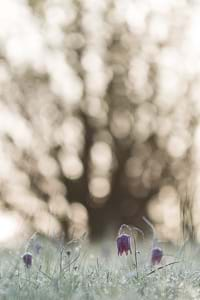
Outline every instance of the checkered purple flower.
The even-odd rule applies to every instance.
[[[32,265],[32,254],[30,253],[25,253],[22,257],[24,263],[27,268],[30,268]]]
[[[154,247],[151,252],[151,264],[154,265],[158,264],[160,263],[163,256],[163,253],[162,249],[158,247]]]
[[[121,256],[124,252],[127,256],[129,251],[130,253],[132,253],[131,244],[131,236],[127,234],[120,234],[117,239],[117,243],[118,255],[120,255]]]

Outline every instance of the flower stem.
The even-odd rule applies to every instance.
[[[136,240],[134,234],[132,234],[133,239],[134,243],[134,252],[135,260],[136,274],[137,280],[138,278],[138,267],[137,252],[137,247]]]

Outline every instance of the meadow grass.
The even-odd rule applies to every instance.
[[[146,242],[142,242],[138,247],[138,277],[135,267],[134,253],[131,255],[118,257],[116,245],[115,241],[104,242],[94,245],[89,244],[84,240],[77,240],[66,244],[59,241],[45,241],[41,239],[39,242],[42,247],[39,254],[34,253],[34,242],[24,250],[31,252],[33,256],[33,262],[31,267],[27,268],[24,264],[22,257],[24,249],[17,250],[13,251],[9,250],[1,250],[0,275],[0,299],[70,299],[74,300],[95,299],[137,299],[200,299],[200,261],[198,255],[198,247],[193,248],[188,245],[182,249],[163,246],[165,255],[160,265],[153,267],[149,264],[150,243]]]

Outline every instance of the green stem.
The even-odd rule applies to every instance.
[[[137,247],[136,240],[134,234],[132,234],[133,239],[134,243],[134,252],[135,260],[136,274],[137,280],[138,278],[138,267],[137,252]]]

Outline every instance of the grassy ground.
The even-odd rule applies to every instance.
[[[38,241],[43,246],[39,254],[35,254],[34,243],[26,248],[19,251],[1,251],[0,272],[0,299],[70,299],[74,300],[95,299],[125,299],[129,300],[136,299],[179,299],[183,300],[196,299],[200,299],[200,264],[198,260],[198,249],[193,250],[188,246],[181,252],[176,249],[168,249],[164,246],[165,257],[164,257],[161,265],[157,266],[158,269],[152,268],[149,264],[149,256],[150,244],[141,244],[139,248],[140,252],[138,255],[138,277],[135,267],[134,255],[118,257],[115,241],[107,243],[102,243],[95,246],[90,246],[84,241],[77,241],[64,245],[58,241],[54,243],[46,241]],[[25,250],[33,253],[33,263],[30,268],[26,268],[21,257]]]

